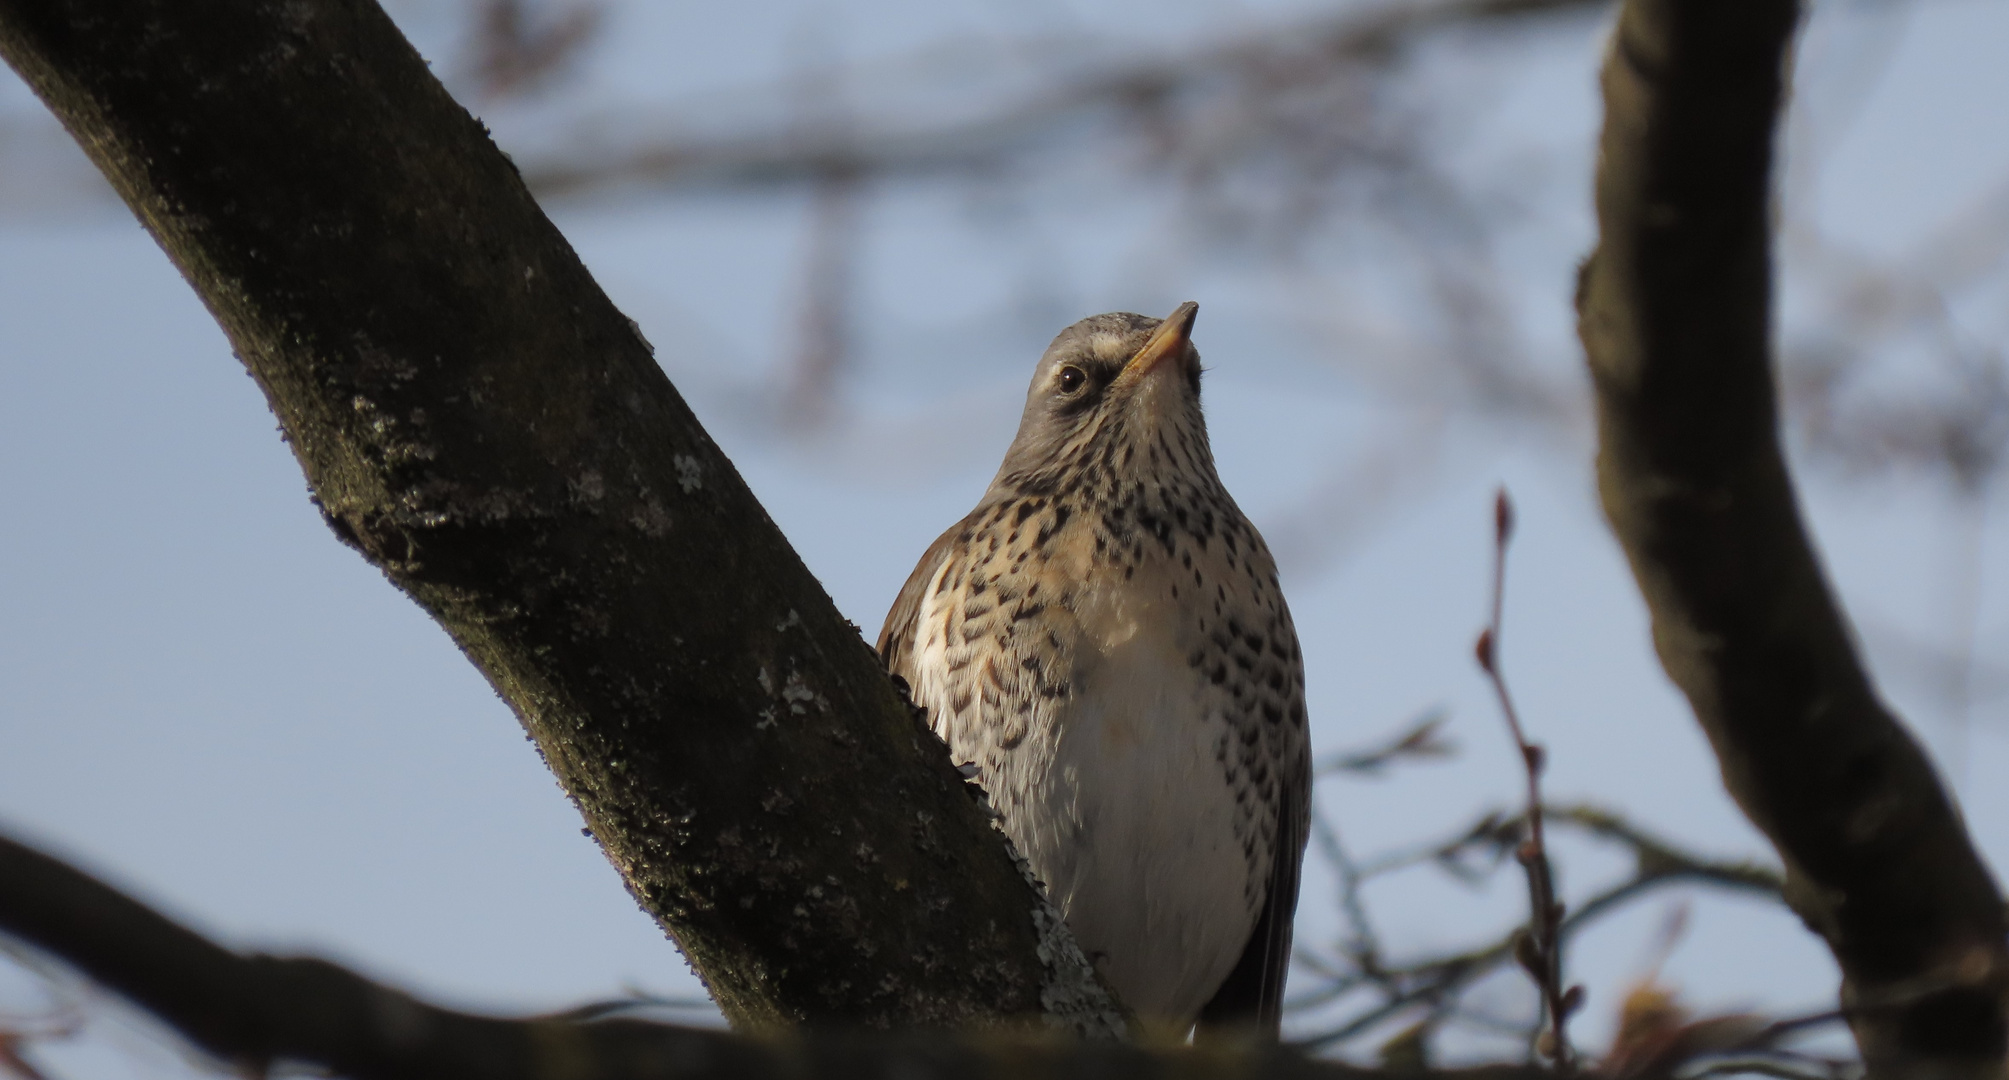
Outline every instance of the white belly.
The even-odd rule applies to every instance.
[[[1014,635],[1014,643],[1053,634],[1069,644],[1070,671],[1046,673],[1068,685],[1066,694],[1045,698],[1020,683],[955,707],[944,674],[959,640],[929,631],[944,624],[925,602],[917,636],[916,700],[927,707],[958,762],[974,761],[1004,825],[1105,980],[1139,1016],[1182,1026],[1191,1022],[1239,959],[1255,923],[1262,892],[1251,880],[1267,873],[1244,848],[1251,806],[1238,806],[1222,763],[1232,738],[1224,692],[1186,661],[1194,637],[1178,625],[1172,604],[1142,603],[1134,591],[1123,597],[1077,596],[1073,611],[1058,611]]]

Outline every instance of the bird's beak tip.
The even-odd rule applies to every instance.
[[[1168,359],[1182,355],[1190,341],[1193,326],[1199,306],[1192,300],[1181,304],[1163,320],[1135,356],[1126,365],[1127,373],[1134,373],[1133,377],[1140,378]]]

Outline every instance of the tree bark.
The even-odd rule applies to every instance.
[[[1687,696],[1719,759],[1727,789],[1776,846],[1787,869],[1786,899],[1831,948],[1844,974],[1842,998],[1872,1073],[2000,1074],[2005,1047],[2004,986],[2009,969],[2002,898],[1922,750],[1875,694],[1803,526],[1780,443],[1771,351],[1770,163],[1797,5],[1789,0],[1630,0],[1621,13],[1602,74],[1607,109],[1596,188],[1600,243],[1580,276],[1578,325],[1596,387],[1600,440],[1598,483],[1606,513],[1629,558],[1652,615],[1654,641],[1665,669]]]
[[[357,1080],[770,1080],[774,1078],[949,1080],[1071,1077],[1124,1078],[1262,1077],[1292,1080],[1543,1080],[1554,1075],[1529,1064],[1408,1073],[1313,1061],[1268,1040],[1213,1039],[1202,1050],[1164,1044],[1149,1048],[1057,1038],[1052,1032],[1022,1032],[1015,1036],[912,1032],[897,1035],[821,1032],[743,1036],[634,1020],[582,1021],[561,1016],[505,1020],[441,1009],[317,958],[241,955],[225,949],[56,859],[0,836],[0,929],[50,952],[160,1018],[209,1053],[249,1075],[267,1075],[274,1064],[308,1065]]]
[[[635,896],[677,941],[735,1024],[805,1021],[891,1026],[1045,1017],[1107,1034],[1122,1020],[946,758],[662,373],[637,328],[608,301],[480,125],[449,96],[380,9],[368,0],[0,0],[0,52],[62,121],[200,294],[269,400],[331,528],[434,616],[515,711]]]

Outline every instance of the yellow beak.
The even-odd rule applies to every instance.
[[[1160,325],[1137,353],[1127,363],[1120,377],[1129,383],[1139,380],[1167,360],[1182,356],[1189,342],[1198,307],[1196,302],[1188,301],[1178,306]]]

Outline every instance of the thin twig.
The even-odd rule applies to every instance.
[[[1315,775],[1346,773],[1373,776],[1378,775],[1388,766],[1398,761],[1431,758],[1448,758],[1456,753],[1456,745],[1441,737],[1441,730],[1449,717],[1448,712],[1440,707],[1430,709],[1418,716],[1397,734],[1364,750],[1343,750],[1319,760],[1314,767]]]
[[[1379,991],[1380,999],[1366,1009],[1301,1040],[1308,1048],[1325,1048],[1346,1042],[1411,1009],[1426,1008],[1437,1022],[1462,1014],[1459,995],[1512,959],[1525,927],[1464,951],[1390,964],[1367,915],[1362,889],[1371,880],[1432,862],[1466,883],[1477,885],[1484,875],[1461,869],[1468,857],[1482,853],[1497,866],[1516,846],[1526,827],[1524,816],[1490,811],[1450,837],[1361,862],[1345,853],[1328,824],[1314,823],[1316,848],[1333,864],[1341,882],[1341,907],[1350,931],[1333,956],[1321,958],[1303,950],[1304,967],[1322,977],[1321,986],[1293,998],[1289,1007],[1299,1013],[1335,1003],[1365,989]],[[1589,896],[1559,922],[1558,942],[1566,944],[1582,929],[1620,907],[1669,887],[1691,883],[1778,899],[1783,879],[1776,869],[1744,859],[1713,859],[1687,852],[1603,807],[1565,804],[1542,807],[1545,829],[1567,827],[1631,851],[1635,868],[1629,877]]]
[[[1546,849],[1539,779],[1545,763],[1544,749],[1527,739],[1496,656],[1502,631],[1506,552],[1513,528],[1512,505],[1503,487],[1495,499],[1495,537],[1490,622],[1477,639],[1475,655],[1493,688],[1510,733],[1517,746],[1526,776],[1528,838],[1516,853],[1527,874],[1530,902],[1530,918],[1526,935],[1516,943],[1516,958],[1537,984],[1549,1024],[1547,1055],[1558,1070],[1568,1072],[1575,1068],[1566,1032],[1567,1017],[1584,1000],[1581,986],[1564,988],[1561,974],[1560,929],[1565,907],[1556,897],[1552,869]]]

